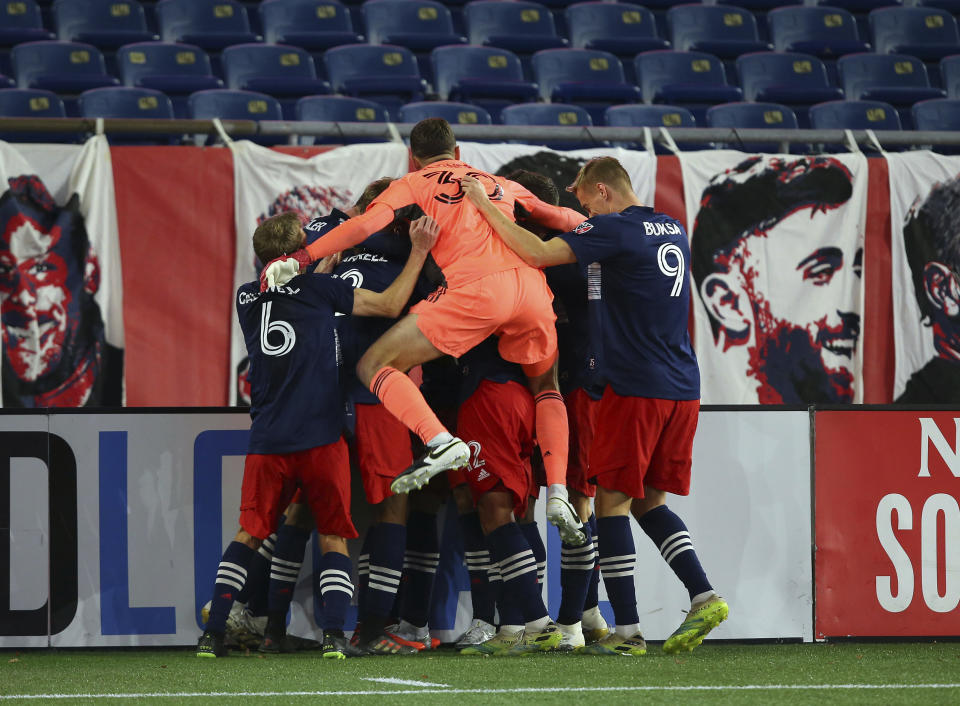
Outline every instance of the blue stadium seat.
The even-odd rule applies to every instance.
[[[855,54],[845,56],[838,60],[838,68],[845,95],[850,100],[874,100],[889,103],[901,109],[900,114],[901,121],[908,129],[913,120],[908,109],[915,101],[944,97],[945,91],[930,86],[924,64],[916,58],[904,55],[886,54]]]
[[[655,20],[652,11],[639,5],[624,3],[598,2],[583,2],[568,6],[565,13],[571,43],[574,48],[601,50],[620,56],[633,56],[640,52],[670,48],[670,43],[657,35]]]
[[[687,107],[700,123],[705,117],[705,111],[708,106],[722,103],[739,101],[744,98],[741,89],[727,84],[724,66],[717,57],[701,52],[667,51],[654,51],[638,55],[635,60],[636,74],[639,78],[643,100],[648,103],[663,103]]]
[[[399,123],[415,123],[427,118],[439,117],[444,119],[452,125],[488,125],[492,123],[491,115],[481,107],[466,103],[435,101],[422,101],[408,104],[401,107],[399,114]]]
[[[16,82],[10,77],[4,74],[0,74],[0,89],[14,88],[16,86]]]
[[[798,128],[798,120],[793,111],[787,106],[776,103],[754,102],[741,102],[714,106],[706,111],[707,127],[739,129],[761,128],[792,129]],[[718,146],[739,149],[748,152],[781,152],[781,144],[777,141],[740,143],[718,143]]]
[[[378,103],[362,99],[335,95],[324,95],[320,96],[308,96],[296,101],[296,119],[302,121],[354,122],[364,123],[384,123],[389,121],[390,117],[386,109]],[[326,137],[300,136],[300,145],[343,143],[343,138],[334,136]],[[369,138],[351,138],[349,142],[383,142],[383,137],[371,137]]]
[[[266,42],[292,45],[301,47],[310,51],[321,51],[337,46],[362,42],[365,38],[355,31],[349,10],[338,0],[270,0],[260,4],[259,11]]]
[[[200,90],[189,97],[189,117],[193,119],[208,119],[217,118],[235,120],[282,120],[282,111],[279,102],[274,98],[262,93],[228,89]],[[263,144],[279,144],[287,141],[285,137],[271,137],[269,138],[255,138],[254,141]],[[207,138],[207,143],[213,143],[216,139],[212,135]]]
[[[80,95],[78,103],[81,117],[96,118],[139,118],[170,119],[174,117],[170,99],[161,92],[152,89],[118,86],[87,90]]]
[[[604,116],[604,125],[615,127],[696,127],[696,121],[692,113],[688,110],[679,106],[659,105],[646,105],[629,104],[612,106],[607,109]]]
[[[356,97],[363,97],[382,103],[393,117],[397,115],[400,105],[423,99],[425,87],[419,71],[417,60],[408,48],[384,45],[348,45],[328,50],[324,55],[327,75],[335,92]]]
[[[750,10],[763,12],[786,6],[797,5],[802,5],[805,0],[716,0],[716,5],[732,5]]]
[[[912,112],[915,129],[920,130],[945,130],[960,131],[960,100],[954,99],[934,99],[917,102],[912,108]]]
[[[553,15],[544,5],[523,0],[478,0],[465,5],[465,18],[470,44],[503,48],[519,54],[531,54],[541,49],[565,47],[569,42],[557,35]]]
[[[941,77],[941,82],[946,92],[946,96],[951,99],[960,99],[960,54],[942,59],[939,66]]]
[[[225,48],[221,58],[228,88],[262,92],[281,99],[281,105],[286,119],[294,119],[296,99],[306,95],[325,94],[330,92],[329,82],[318,79],[313,57],[303,49],[291,46],[256,44],[240,44]]]
[[[441,100],[461,101],[481,106],[496,118],[504,107],[517,103],[535,100],[538,92],[537,85],[525,80],[519,58],[508,50],[486,47],[464,46],[450,46],[436,48],[431,54],[435,88]]]
[[[826,6],[835,7],[847,10],[854,13],[865,13],[881,7],[899,6],[903,4],[901,0],[812,0],[809,4],[820,6]]]
[[[53,6],[53,16],[58,35],[61,40],[85,42],[106,49],[116,49],[128,43],[156,40],[158,36],[148,30],[143,7],[135,0],[57,0]]]
[[[222,80],[212,74],[209,57],[201,48],[192,45],[158,42],[128,44],[118,51],[117,60],[123,84],[130,87],[142,87],[161,91],[171,98],[176,118],[186,118],[188,113],[187,97],[197,90],[217,89],[223,86]]]
[[[955,15],[960,14],[960,0],[915,0],[914,5],[921,7],[928,7],[942,9],[952,13]]]
[[[848,100],[844,101],[832,101],[813,106],[810,110],[810,121],[813,129],[888,130],[897,130],[901,129],[898,113],[890,104],[879,101],[861,100]]]
[[[373,44],[387,44],[403,46],[415,52],[426,52],[443,45],[466,44],[466,38],[454,32],[450,11],[441,3],[434,0],[369,0],[362,5],[362,10],[365,21],[367,41]]]
[[[960,53],[960,36],[956,21],[951,14],[945,11],[932,8],[904,7],[891,7],[872,11],[869,15],[872,41],[876,52],[883,54],[902,54],[914,56],[924,61],[937,61],[945,56]]]
[[[7,1],[0,4],[0,46],[10,46],[23,42],[53,39],[55,35],[51,32],[44,28],[40,9],[35,0],[19,0],[15,2]]]
[[[773,10],[766,16],[774,48],[779,52],[798,52],[810,54],[822,58],[832,58],[846,54],[869,51],[870,45],[860,39],[856,21],[852,14],[844,9],[832,7],[787,7]]]
[[[709,53],[724,59],[732,59],[744,53],[767,50],[772,47],[759,39],[755,17],[751,12],[740,8],[698,5],[685,5],[672,8],[666,13],[673,47],[678,50],[691,50]]]
[[[118,85],[118,80],[106,73],[103,56],[96,48],[89,44],[51,40],[16,45],[10,54],[18,86],[22,88],[42,88],[63,94],[68,117],[75,116],[77,107],[75,95],[92,88]]]
[[[625,83],[622,66],[616,56],[607,52],[584,49],[548,49],[535,53],[531,60],[535,79],[539,85],[541,99],[548,101],[577,104],[587,109],[596,124],[602,122],[603,112],[612,104],[635,102],[640,101],[640,91],[635,85]]]
[[[63,102],[54,92],[38,89],[9,89],[0,91],[0,117],[41,118],[62,118],[66,116]],[[18,132],[14,133],[0,133],[0,139],[11,143],[26,142],[75,142],[77,138],[75,134],[59,133],[31,133]]]
[[[744,55],[737,60],[737,69],[745,100],[785,104],[796,111],[802,127],[808,127],[806,116],[807,108],[813,104],[844,98],[843,92],[839,88],[829,85],[826,69],[821,61],[812,55],[793,53],[776,53],[763,52]]]
[[[501,122],[506,125],[533,125],[546,126],[550,125],[569,126],[593,126],[592,120],[589,113],[579,106],[555,103],[551,104],[535,103],[537,104],[520,104],[507,107],[501,112]]]
[[[216,51],[233,44],[246,43],[259,41],[260,37],[251,32],[247,13],[244,5],[236,0],[163,0],[156,5],[156,12],[162,40],[170,42],[183,42],[197,45],[206,50]]]

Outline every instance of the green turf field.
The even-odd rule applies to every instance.
[[[198,659],[188,650],[52,651],[0,652],[0,703],[27,703],[272,704],[341,703],[412,704],[535,703],[572,704],[702,703],[879,704],[960,704],[960,643],[755,645],[707,644],[681,657],[667,656],[654,644],[645,658],[599,657],[542,654],[524,658],[463,657],[448,651],[401,657],[372,657],[335,662],[322,660],[316,652],[267,657],[233,652],[228,659]]]

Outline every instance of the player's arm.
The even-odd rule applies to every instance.
[[[508,246],[528,264],[539,269],[556,265],[576,262],[577,259],[573,251],[565,241],[559,238],[553,238],[543,241],[536,235],[515,223],[491,203],[482,184],[474,178],[465,176],[461,180],[461,185],[465,193]],[[584,219],[580,215],[580,223]]]
[[[572,230],[586,219],[580,212],[569,208],[549,204],[541,200],[521,185],[505,179],[505,183],[518,203],[522,206],[532,220],[552,230],[560,232],[567,232]]]
[[[403,270],[389,287],[380,293],[361,288],[355,289],[352,315],[391,318],[398,317],[411,296],[418,279],[420,271],[439,233],[439,225],[428,216],[423,216],[410,225],[411,251]]]

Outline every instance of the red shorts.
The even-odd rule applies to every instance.
[[[493,334],[499,337],[498,350],[505,360],[521,364],[532,364],[550,360],[556,355],[557,341],[552,296],[542,272],[528,266],[492,273],[454,289],[446,290],[415,305],[409,311],[418,315],[417,327],[438,350],[458,358]]]
[[[378,504],[391,494],[390,482],[413,463],[410,434],[406,426],[389,413],[382,404],[355,404],[356,429],[355,434],[355,445],[358,463],[367,500],[371,504]]]
[[[610,490],[618,490],[634,498],[644,498],[644,484],[678,495],[689,495],[690,484],[692,447],[698,420],[699,400],[681,401],[619,396],[608,386],[600,403],[589,461],[589,474],[596,484]]]
[[[471,458],[465,475],[475,502],[485,493],[502,486],[503,490],[511,492],[514,497],[514,513],[519,519],[525,512],[532,485],[530,462],[534,433],[534,400],[526,386],[516,382],[497,383],[484,380],[459,410],[457,434],[471,447]]]
[[[590,449],[593,441],[599,409],[600,401],[592,398],[581,388],[577,388],[565,397],[569,427],[569,449],[567,473],[567,488],[575,490],[588,497],[594,497],[596,486],[589,481],[588,466]]]
[[[358,535],[350,517],[350,470],[347,446],[342,438],[333,443],[287,454],[250,454],[246,456],[241,494],[240,513],[240,526],[253,537],[264,539],[276,531],[281,513],[285,510],[299,486],[303,491],[303,499],[309,506],[319,533],[355,539]]]

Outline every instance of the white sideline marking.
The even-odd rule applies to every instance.
[[[364,680],[374,682],[412,686],[435,687],[449,687],[449,685],[437,683],[433,683],[422,681],[398,679],[399,678],[361,678]]]
[[[293,691],[257,692],[192,692],[97,694],[89,693],[67,694],[28,694],[0,695],[0,700],[29,699],[74,699],[191,698],[226,697],[359,696],[381,695],[385,696],[431,694],[505,694],[603,692],[664,692],[731,691],[800,690],[860,690],[939,689],[951,689],[960,688],[960,683],[950,683],[938,684],[927,683],[921,684],[827,684],[765,685],[732,685],[728,686],[710,685],[665,686],[579,687],[533,687],[510,689],[438,689],[434,688],[406,690]]]

